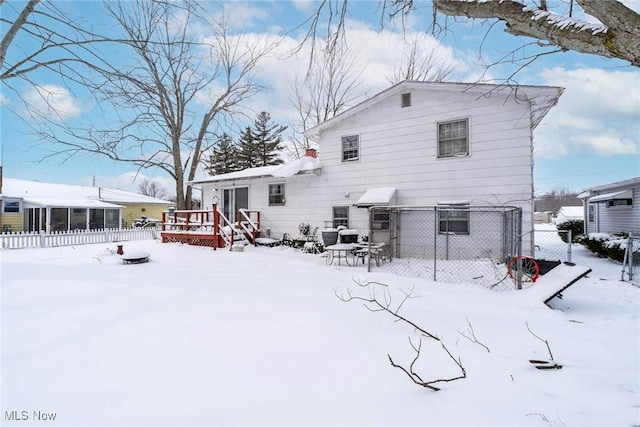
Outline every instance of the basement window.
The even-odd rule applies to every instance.
[[[460,207],[448,207],[444,208],[438,208],[439,233],[450,234],[461,234],[466,235],[470,234],[470,220],[469,215],[470,213],[468,208]]]

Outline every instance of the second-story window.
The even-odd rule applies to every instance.
[[[438,123],[438,158],[443,158],[465,156],[469,154],[469,142],[468,119],[461,120]]]
[[[341,138],[342,154],[342,162],[357,160],[359,159],[359,135],[351,135],[349,136],[344,136]]]

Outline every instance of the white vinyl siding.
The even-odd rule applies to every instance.
[[[596,211],[595,216],[595,222],[587,222],[587,232],[611,233],[610,234],[625,232],[625,233],[632,232],[640,233],[640,186],[633,189],[633,197],[630,204],[619,202],[611,207],[609,202],[597,203],[590,203],[589,207],[593,206]],[[607,190],[602,193],[617,191],[615,190]]]

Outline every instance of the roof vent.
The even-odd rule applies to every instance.
[[[411,106],[411,93],[403,93],[405,94],[401,94],[401,106],[402,108]]]

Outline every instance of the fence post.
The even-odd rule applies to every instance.
[[[214,250],[217,250],[218,246],[218,242],[219,236],[218,237],[219,221],[219,215],[217,207],[217,203],[213,203],[213,229],[214,239],[213,246]]]
[[[40,230],[39,237],[39,245],[41,248],[45,247],[46,243],[46,241],[45,234],[43,230]]]
[[[518,257],[522,255],[522,242],[523,238],[522,231],[522,208],[517,208],[516,215],[516,235],[517,243],[516,241],[517,255]],[[522,288],[522,283],[520,275],[517,275],[516,285],[516,289],[521,290]]]
[[[628,238],[624,256],[623,260],[623,264],[621,272],[621,280],[624,281],[625,279],[625,271],[627,274],[629,283],[633,283],[634,274],[633,253],[634,255],[633,239],[633,235],[630,231]]]
[[[634,260],[633,261],[634,252],[634,248],[633,235],[631,231],[629,234],[627,246],[628,256],[627,260],[628,272],[629,282],[633,283],[635,271]]]
[[[572,230],[570,229],[568,230],[567,243],[567,260],[568,262],[572,262],[571,256],[572,254]]]
[[[433,265],[433,280],[437,282],[437,241],[439,222],[438,213],[439,215],[438,207],[433,207],[434,221],[434,232]]]

